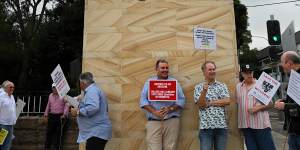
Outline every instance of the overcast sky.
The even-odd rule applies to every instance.
[[[267,38],[267,34],[266,21],[270,19],[270,15],[273,14],[276,20],[280,21],[281,33],[285,32],[284,31],[290,23],[292,21],[294,21],[295,32],[299,31],[300,29],[300,0],[299,2],[295,2],[275,5],[268,6],[252,7],[247,7],[249,20],[248,19],[249,25],[248,29],[251,31],[252,36],[261,36]],[[289,1],[291,0],[240,0],[243,5],[250,6],[264,4],[283,2]],[[255,48],[261,49],[269,45],[267,41],[265,39],[257,37],[252,37],[252,43],[250,44],[250,48]]]

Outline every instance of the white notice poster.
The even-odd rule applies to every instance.
[[[212,50],[216,50],[216,30],[212,29],[208,29],[204,28],[194,27],[194,43],[195,49]]]
[[[79,104],[78,100],[76,100],[78,99],[67,95],[67,98],[66,99],[69,104],[75,108],[78,108]]]
[[[52,79],[55,84],[56,84],[56,88],[58,92],[58,93],[61,98],[65,96],[70,89],[70,88],[65,77],[63,72],[59,64],[57,66],[51,74]]]
[[[279,82],[266,73],[264,72],[263,72],[256,83],[254,87],[250,90],[249,95],[251,95],[255,97],[264,104],[267,105],[271,100],[273,96],[274,96],[280,85],[280,82]]]
[[[288,95],[299,105],[300,105],[300,93],[299,95],[300,91],[300,74],[293,70],[291,70],[291,72],[288,85],[287,94]]]
[[[20,99],[17,99],[16,108],[16,114],[17,118],[18,118],[23,109],[26,104],[25,102]]]

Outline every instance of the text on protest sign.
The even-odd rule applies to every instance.
[[[254,87],[250,90],[249,95],[251,95],[253,96],[263,103],[263,104],[268,105],[272,98],[274,96],[280,85],[280,83],[269,75],[267,73],[263,72],[256,83]]]
[[[196,27],[194,29],[194,43],[195,49],[201,49],[216,50],[216,30],[212,29],[209,29]]]
[[[289,80],[287,92],[287,96],[288,94],[299,106],[300,104],[300,94],[299,96],[300,90],[300,74],[293,70],[291,70],[291,74]]]
[[[70,89],[70,88],[65,77],[63,72],[59,64],[57,66],[51,74],[52,79],[55,84],[56,84],[56,88],[58,93],[60,97],[64,97]]]
[[[177,81],[175,80],[150,80],[149,83],[148,97],[149,101],[176,101],[177,99]]]

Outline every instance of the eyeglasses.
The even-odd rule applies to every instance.
[[[16,87],[12,86],[8,88],[13,89]]]

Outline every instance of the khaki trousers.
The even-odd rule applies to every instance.
[[[79,143],[79,150],[85,150],[86,148],[86,143],[84,141],[83,143]]]
[[[146,125],[146,129],[147,135],[146,134],[147,149],[150,150],[176,150],[176,146],[179,130],[180,123],[179,118],[170,118],[170,119],[163,121],[148,121]]]

